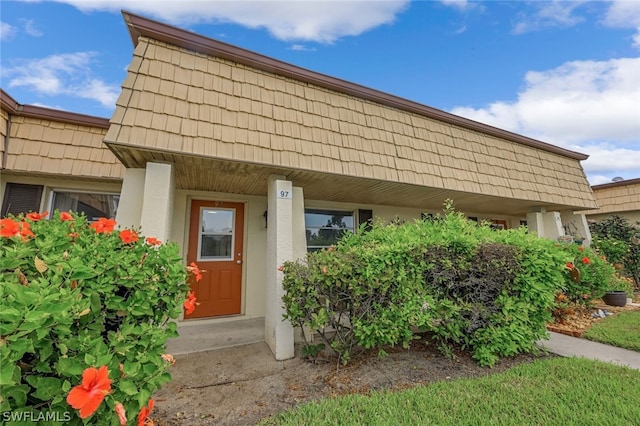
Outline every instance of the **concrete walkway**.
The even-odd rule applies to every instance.
[[[569,336],[558,333],[552,332],[549,340],[542,341],[537,344],[550,352],[566,357],[570,357],[574,356],[597,360],[630,367],[634,369],[640,370],[640,352],[633,351],[599,343],[584,339]]]

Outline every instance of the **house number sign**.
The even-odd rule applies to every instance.
[[[277,198],[287,199],[291,199],[292,198],[292,194],[291,191],[285,190],[277,190]]]

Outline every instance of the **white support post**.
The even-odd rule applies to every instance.
[[[293,224],[293,201],[295,194],[292,187],[292,183],[279,176],[270,176],[268,182],[268,196],[266,280],[265,333],[265,340],[277,360],[284,360],[294,357],[294,334],[293,327],[289,321],[283,320],[284,309],[282,298],[284,291],[282,284],[284,274],[277,268],[286,261],[292,260],[294,255]]]
[[[164,242],[169,241],[171,234],[171,228],[173,205],[173,198],[175,187],[173,172],[173,168],[171,164],[158,163],[147,163],[145,176],[144,191],[142,206],[141,222],[140,223],[143,233],[148,236],[157,238]]]
[[[546,212],[531,212],[527,214],[527,224],[529,230],[536,233],[540,237],[556,240],[560,237],[565,235],[560,214],[559,212]]]
[[[116,216],[116,223],[122,228],[131,228],[136,229],[140,227],[145,180],[146,169],[140,169],[126,168]]]
[[[586,218],[584,214],[578,214],[571,212],[562,212],[561,216],[563,225],[566,226],[569,231],[578,234],[573,236],[575,237],[577,236],[583,238],[582,245],[589,248],[592,240],[590,230]]]

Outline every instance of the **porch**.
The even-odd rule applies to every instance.
[[[178,326],[179,337],[167,340],[167,353],[174,355],[182,355],[250,344],[264,341],[265,326],[264,317],[259,318],[245,319],[225,321],[215,320],[196,320],[180,322]]]

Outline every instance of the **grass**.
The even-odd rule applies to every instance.
[[[590,340],[640,352],[640,311],[624,311],[615,315],[608,317],[596,322],[581,336]]]
[[[520,365],[505,372],[480,378],[440,382],[399,392],[382,392],[369,395],[352,395],[306,404],[263,421],[263,425],[468,425],[574,425],[583,424],[612,426],[637,424],[640,414],[640,371],[582,358],[551,358]]]

